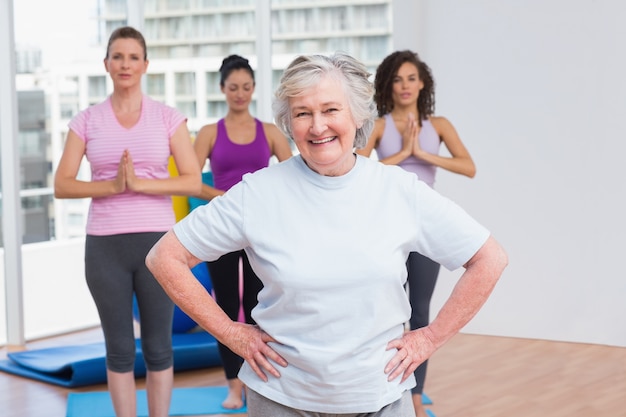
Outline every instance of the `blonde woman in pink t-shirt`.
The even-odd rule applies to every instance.
[[[170,195],[197,195],[201,189],[201,176],[186,123],[186,117],[179,112],[144,95],[141,89],[141,79],[148,66],[145,40],[141,33],[130,27],[122,27],[111,33],[104,62],[114,86],[113,93],[105,100],[82,111],[71,120],[64,150],[55,175],[55,198],[91,198],[86,232],[85,263],[86,280],[98,310],[106,344],[107,380],[116,415],[120,417],[136,415],[135,379],[134,374],[135,346],[132,307],[134,294],[137,300],[141,322],[142,349],[147,371],[146,384],[150,417],[168,416],[173,381],[172,324],[174,305],[145,266],[145,257],[151,247],[176,222]],[[91,181],[80,181],[77,176],[83,155],[90,162],[92,176]],[[174,157],[179,175],[174,177],[169,176],[168,165],[170,156]]]

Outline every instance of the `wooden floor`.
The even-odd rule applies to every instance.
[[[435,403],[430,407],[437,417],[626,417],[626,348],[534,340],[459,334],[434,355],[430,362],[425,391]],[[4,417],[64,417],[66,412],[66,400],[69,392],[99,391],[106,390],[105,384],[75,389],[67,389],[0,372],[0,415]],[[225,384],[224,374],[220,368],[175,373],[175,387],[190,387]],[[101,340],[100,329],[94,329],[30,343],[26,348],[33,349],[68,344],[88,343]],[[7,348],[0,350],[0,358],[6,357]],[[229,417],[242,417],[246,414],[230,414]],[[142,389],[144,381],[140,379],[137,386]]]

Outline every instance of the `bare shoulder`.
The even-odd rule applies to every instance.
[[[374,125],[372,132],[370,136],[370,140],[375,140],[377,143],[382,137],[386,124],[386,120],[384,117],[380,117],[375,120]]]
[[[283,161],[289,158],[293,155],[288,139],[276,125],[272,123],[265,123],[264,121],[263,126],[266,137],[271,150],[272,154],[277,157],[278,161]]]
[[[441,136],[450,131],[455,129],[452,124],[446,117],[442,116],[430,116],[429,119],[434,128],[437,133]]]
[[[384,130],[385,124],[385,120],[387,120],[383,117],[378,117],[375,121],[374,126],[374,130],[380,130],[380,131]]]
[[[372,152],[378,145],[382,137],[384,131],[385,125],[385,120],[383,117],[379,117],[374,121],[374,125],[366,144],[363,147],[356,150],[356,153],[363,156],[370,157]]]
[[[275,124],[266,122],[263,122],[263,127],[265,132],[267,136],[284,136],[280,130]]]
[[[217,133],[217,125],[218,124],[214,123],[213,124],[209,124],[204,126],[198,131],[196,140],[206,140],[210,141],[216,137]]]
[[[288,143],[285,135],[275,124],[263,122],[263,127],[265,135],[270,145],[275,144],[281,145],[284,143]]]
[[[217,132],[217,124],[209,124],[202,127],[198,132],[194,141],[194,148],[197,155],[200,160],[204,160],[207,156],[211,154],[214,145],[216,140]]]
[[[198,133],[200,134],[201,132],[206,135],[210,135],[211,133],[215,134],[216,131],[217,133],[217,123],[211,123],[213,124],[208,124],[203,126],[199,131]]]
[[[447,125],[451,125],[451,123],[446,117],[442,116],[430,116],[429,119],[431,123],[432,123],[434,127],[438,127],[440,126],[442,127]]]

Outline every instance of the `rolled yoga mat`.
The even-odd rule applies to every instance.
[[[90,344],[62,346],[8,353],[8,359],[0,360],[0,370],[13,374],[69,388],[106,383],[105,349],[104,342]],[[222,366],[217,346],[217,341],[207,332],[173,333],[174,371],[180,371],[217,366]],[[136,339],[136,345],[135,376],[140,377],[145,376],[146,372],[139,339]]]

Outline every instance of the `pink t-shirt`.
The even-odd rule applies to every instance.
[[[114,114],[109,98],[80,112],[70,121],[69,126],[86,144],[86,156],[91,165],[92,181],[112,180],[116,177],[119,162],[124,150],[128,148],[134,164],[135,173],[138,178],[160,179],[169,177],[168,165],[170,154],[170,139],[180,125],[186,121],[186,117],[175,109],[144,96],[139,120],[132,128],[126,128],[120,125]],[[87,222],[87,234],[100,236],[127,233],[168,231],[176,221],[170,196],[135,193],[127,190],[123,193],[111,196],[92,199]]]

